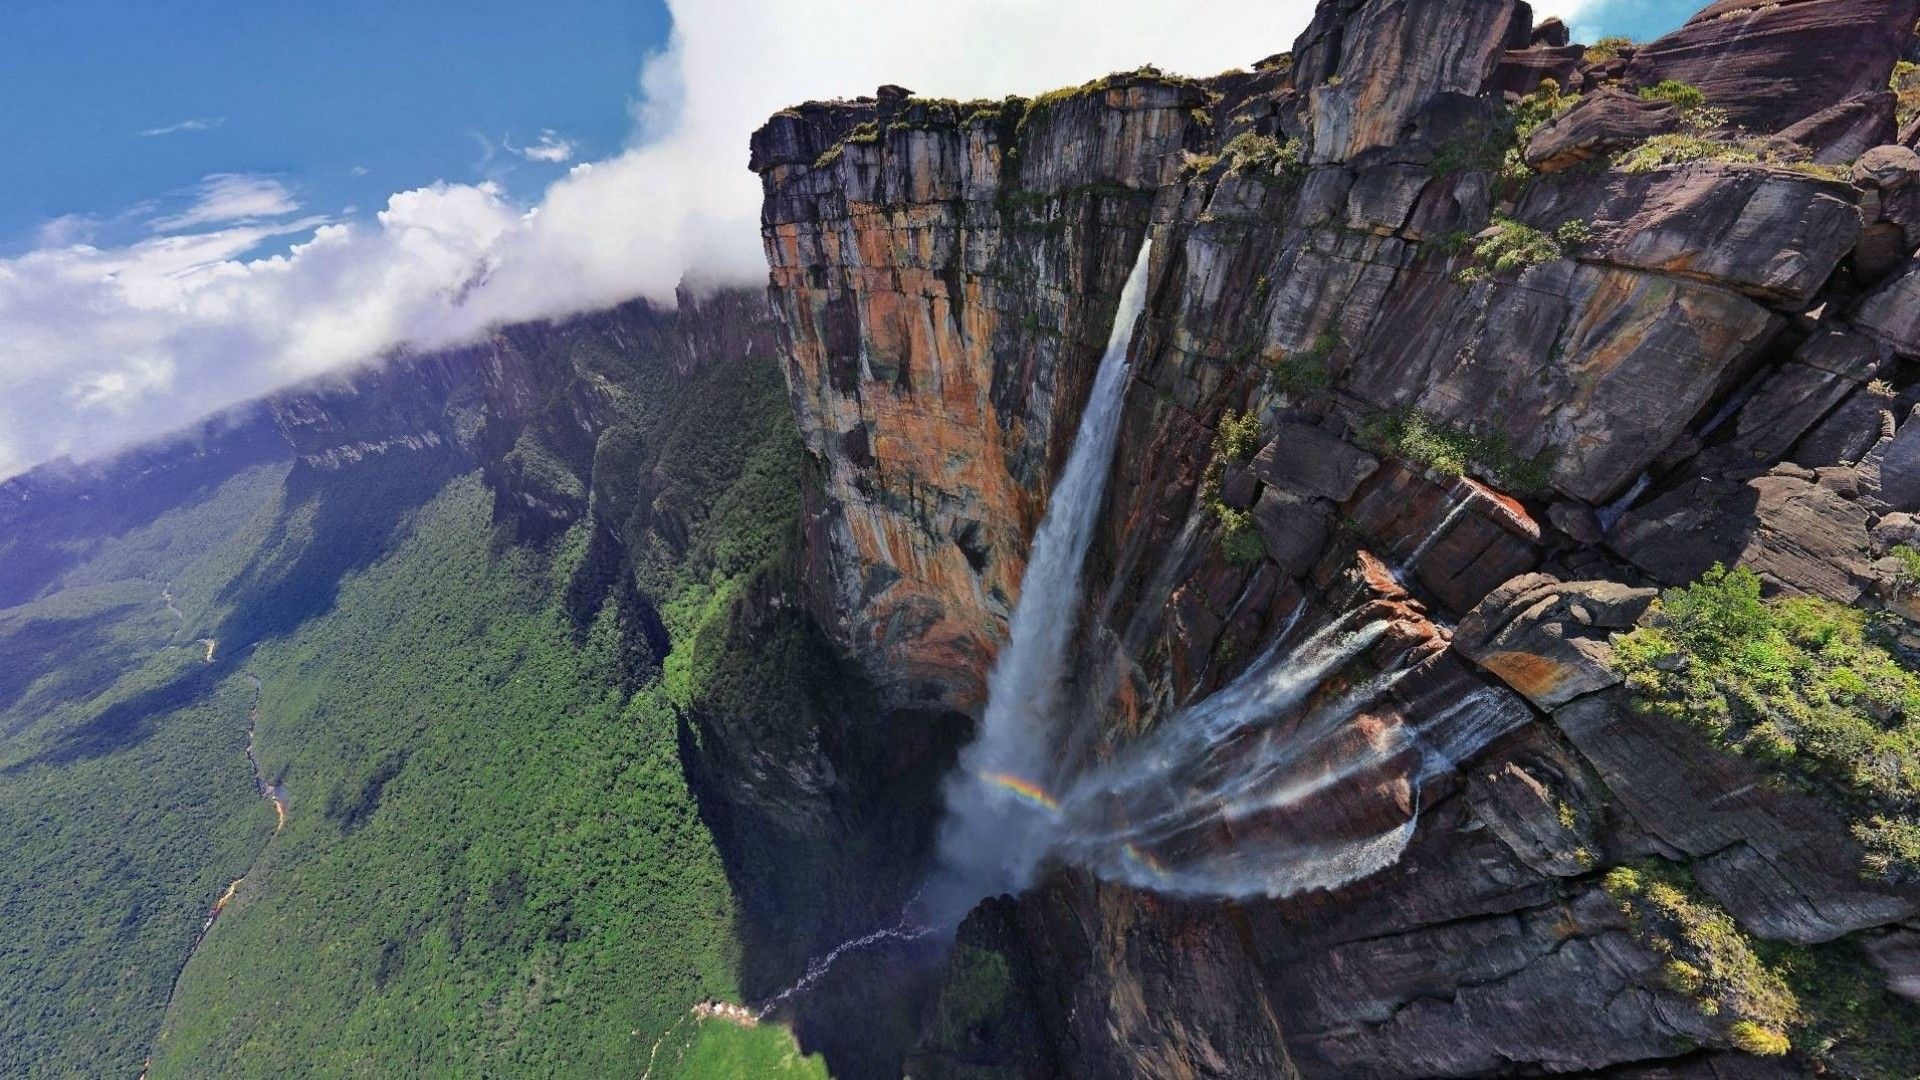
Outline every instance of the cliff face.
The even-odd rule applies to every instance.
[[[663,310],[641,301],[556,324],[536,323],[503,327],[471,347],[394,356],[379,364],[285,392],[268,401],[275,422],[303,465],[328,472],[393,451],[443,453],[485,468],[496,491],[498,516],[514,518],[530,535],[548,535],[585,516],[597,439],[619,416],[619,384],[637,359],[683,378],[704,365],[772,355],[775,332],[758,298],[739,291],[686,297],[677,310]]]
[[[776,357],[780,348],[776,323],[759,289],[682,294],[673,311],[638,302],[557,323],[509,326],[462,350],[396,357],[381,365],[282,395],[268,406],[299,460],[292,484],[325,491],[402,488],[418,475],[431,487],[478,468],[492,492],[494,521],[518,544],[551,545],[577,526],[585,549],[559,589],[582,642],[612,613],[626,691],[667,684],[680,734],[678,757],[738,901],[739,987],[747,1002],[765,1000],[804,974],[809,958],[896,915],[925,859],[938,785],[962,728],[937,702],[889,706],[834,649],[806,603],[815,582],[801,550],[804,508],[821,497],[808,475]],[[793,1022],[838,1061],[856,1061],[876,1048],[897,1063],[905,1035],[886,1031],[885,1012],[810,998]],[[689,575],[706,590],[697,608],[686,601]]]
[[[1721,4],[1646,47],[1588,51],[1508,0],[1326,0],[1290,54],[1202,82],[1140,71],[1028,102],[928,102],[901,92],[783,110],[753,137],[772,287],[800,429],[824,482],[809,530],[821,619],[891,699],[977,710],[1049,485],[1066,454],[1133,252],[1153,236],[1150,297],[1136,337],[1119,449],[1090,565],[1074,686],[1104,718],[1104,753],[1222,684],[1290,627],[1381,604],[1393,629],[1364,663],[1412,671],[1355,723],[1375,740],[1470,698],[1529,718],[1460,771],[1424,784],[1391,773],[1346,786],[1304,811],[1326,829],[1420,821],[1398,862],[1342,889],[1236,903],[1176,899],[1062,870],[1028,896],[987,902],[970,918],[913,1075],[1452,1076],[1601,1069],[1672,1058],[1644,1075],[1793,1075],[1809,1062],[1740,1056],[1739,1011],[1696,1008],[1605,871],[1650,856],[1684,865],[1702,896],[1754,939],[1853,951],[1873,980],[1912,995],[1914,888],[1860,876],[1861,846],[1836,811],[1676,723],[1629,707],[1611,663],[1611,638],[1644,617],[1656,586],[1689,583],[1716,562],[1754,568],[1774,592],[1866,605],[1899,593],[1884,555],[1913,535],[1920,485],[1911,365],[1920,352],[1918,155],[1897,141],[1886,83],[1920,13],[1913,2]],[[1700,100],[1636,92],[1669,79],[1698,85]],[[1846,63],[1819,60],[1850,40]]]
[[[963,125],[952,106],[917,103],[889,88],[868,105],[811,107],[782,116],[754,137],[752,162],[767,178],[766,236],[795,406],[810,449],[823,466],[826,501],[815,527],[834,591],[828,612],[842,644],[862,659],[894,700],[964,708],[980,704],[985,669],[1018,590],[1026,543],[1042,510],[1045,479],[1062,459],[1157,191],[1174,177],[1200,89],[1151,78],[1120,79],[1101,90],[1028,111],[985,109]]]
[[[105,833],[172,862],[114,857],[119,890],[81,884],[40,897],[1,981],[45,1006],[19,1016],[27,1041],[0,1051],[0,1070],[135,1068],[165,1020],[194,1030],[163,1037],[153,1074],[203,1075],[237,1059],[223,1041],[273,1042],[294,1058],[345,1032],[360,1060],[414,1061],[441,1073],[504,1054],[542,1071],[633,1075],[685,1052],[709,995],[761,1003],[792,983],[830,946],[896,917],[924,862],[938,785],[962,728],[940,710],[885,711],[810,616],[801,516],[812,486],[779,365],[777,329],[762,289],[681,295],[674,311],[638,302],[559,323],[505,326],[469,348],[411,354],[294,389],[198,431],[94,465],[44,468],[0,486],[0,693],[11,705],[1,759],[22,811],[0,824],[30,836],[13,875],[26,887],[48,868],[99,863]],[[391,1042],[341,1022],[329,1030],[259,1023],[251,1008],[272,996],[236,990],[232,973],[314,998],[358,986],[319,1014],[335,1018],[405,999],[401,939],[452,942],[464,970],[600,971],[622,994],[583,990],[512,1006],[501,1036],[489,1032],[497,1004],[476,998],[446,1014],[469,1033],[422,1052],[402,1025]],[[811,994],[788,1019],[842,1063],[875,1054],[898,1066],[922,978],[892,1011]],[[257,838],[263,776],[292,793],[291,834],[305,837],[270,876],[220,862],[193,868],[181,830]],[[433,844],[569,865],[554,888],[567,912],[554,917],[526,898],[540,871],[503,856],[459,873],[419,862]],[[173,805],[203,788],[232,795],[233,828],[181,813],[122,822],[120,805]],[[247,919],[292,909],[314,949],[246,947]],[[314,647],[290,679],[316,708],[300,720],[274,707],[275,659]],[[395,811],[394,792],[420,777],[449,784],[426,817]],[[182,719],[244,673],[254,707],[227,693],[219,732]],[[206,905],[243,870],[248,890],[198,952]],[[604,839],[606,854],[550,859],[564,820]],[[417,986],[446,986],[446,967],[415,966]],[[67,935],[102,912],[115,934]],[[113,968],[106,990],[65,972]],[[489,896],[486,931],[461,896]],[[345,625],[349,649],[309,644]],[[301,960],[325,952],[339,977]],[[381,943],[383,918],[408,927]]]

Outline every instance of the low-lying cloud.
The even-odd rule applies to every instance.
[[[1097,6],[1052,0],[847,0],[827,6],[775,0],[670,0],[675,29],[667,47],[642,65],[630,148],[607,160],[575,165],[532,206],[518,204],[492,183],[438,183],[394,195],[373,220],[300,216],[299,198],[279,179],[227,174],[208,178],[186,209],[149,221],[156,235],[120,247],[94,247],[81,217],[42,232],[43,247],[0,263],[0,478],[57,456],[94,457],[313,376],[371,360],[398,346],[444,347],[506,322],[563,316],[642,296],[669,303],[681,278],[705,284],[757,281],[765,274],[757,227],[759,183],[746,169],[748,136],[771,112],[803,99],[864,94],[889,81],[928,94],[962,97],[1030,93],[1150,62],[1169,70],[1207,75],[1287,48],[1311,15],[1311,0],[1219,0],[1201,16],[1179,0],[1119,0]],[[550,132],[520,153],[556,162],[573,151],[564,139]]]

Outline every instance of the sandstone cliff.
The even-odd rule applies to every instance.
[[[1675,722],[1627,706],[1609,641],[1645,618],[1657,586],[1688,583],[1716,563],[1754,568],[1774,591],[1863,605],[1901,594],[1885,555],[1920,532],[1916,359],[1920,359],[1920,156],[1897,142],[1888,80],[1920,14],[1912,0],[1718,3],[1663,40],[1588,51],[1511,0],[1326,0],[1290,53],[1202,81],[1142,70],[1027,101],[933,102],[901,90],[784,110],[753,136],[771,281],[793,403],[822,484],[808,530],[818,617],[890,702],[977,711],[1051,480],[1064,459],[1133,253],[1153,235],[1150,298],[1135,341],[1119,452],[1090,568],[1075,687],[1101,717],[1104,754],[1221,683],[1301,618],[1322,622],[1360,602],[1387,606],[1391,640],[1358,664],[1400,663],[1415,672],[1358,723],[1372,739],[1475,694],[1532,719],[1426,790],[1382,775],[1310,808],[1324,826],[1420,818],[1409,848],[1390,869],[1334,891],[1235,903],[1166,897],[1063,869],[1031,894],[984,903],[966,923],[913,1076],[1474,1076],[1610,1070],[1609,1076],[1883,1075],[1838,1049],[1760,1058],[1739,1003],[1707,1009],[1677,985],[1621,866],[1649,859],[1681,869],[1699,901],[1756,941],[1805,949],[1911,997],[1920,890],[1860,874],[1861,847],[1833,808]],[[1252,417],[1254,453],[1226,450]]]

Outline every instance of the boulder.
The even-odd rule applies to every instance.
[[[1909,513],[1896,512],[1883,515],[1874,524],[1871,534],[1876,551],[1885,551],[1897,545],[1913,546],[1920,543],[1920,519]]]
[[[1603,536],[1603,532],[1592,508],[1583,503],[1571,500],[1559,499],[1549,505],[1547,513],[1550,522],[1570,539],[1580,544],[1598,544]]]
[[[1447,292],[1461,287],[1449,281],[1394,290],[1378,321],[1378,333],[1357,352],[1347,384],[1382,407],[1411,405],[1429,418],[1503,439],[1517,458],[1552,457],[1551,483],[1559,492],[1597,506],[1613,499],[1677,439],[1735,369],[1766,344],[1780,322],[1751,299],[1711,285],[1628,269],[1558,260],[1529,268],[1513,281],[1480,282],[1465,304]]]
[[[1530,44],[1552,48],[1567,47],[1571,42],[1571,33],[1567,25],[1559,17],[1549,17],[1535,26],[1530,36]]]
[[[1261,494],[1252,511],[1254,522],[1266,544],[1268,555],[1290,575],[1302,574],[1314,564],[1332,526],[1333,514],[1331,506],[1323,500],[1304,497],[1269,486]]]
[[[1920,173],[1920,155],[1910,148],[1897,145],[1880,145],[1864,151],[1853,164],[1851,172],[1853,182],[1858,187],[1887,193],[1899,191],[1909,186]]]
[[[1317,496],[1338,502],[1350,498],[1361,483],[1379,467],[1378,459],[1331,433],[1305,424],[1283,422],[1276,425],[1274,437],[1258,452],[1248,467],[1250,472],[1266,483],[1300,496]]]
[[[1542,709],[1549,711],[1578,697],[1615,685],[1619,680],[1611,668],[1612,651],[1608,642],[1613,633],[1631,628],[1655,598],[1655,590],[1599,581],[1567,583],[1549,575],[1536,573],[1517,577],[1497,588],[1461,620],[1454,637],[1455,648]]]
[[[1878,284],[1906,263],[1920,242],[1920,185],[1913,181],[1920,176],[1920,156],[1906,146],[1887,145],[1870,148],[1853,164],[1852,177],[1854,185],[1861,190],[1861,203],[1865,228],[1852,258],[1857,277],[1868,285]]]
[[[1505,51],[1488,81],[1487,89],[1497,94],[1525,95],[1535,90],[1548,78],[1563,88],[1569,85],[1581,66],[1585,50],[1584,46],[1561,46],[1557,47],[1539,47]]]
[[[1518,207],[1519,218],[1542,227],[1574,218],[1587,223],[1589,236],[1577,249],[1580,259],[1701,280],[1767,300],[1804,301],[1823,285],[1854,246],[1863,223],[1853,186],[1782,168],[1714,162],[1702,162],[1640,174],[1610,172],[1536,184]]]
[[[1651,137],[1676,130],[1681,123],[1679,110],[1669,102],[1648,100],[1616,88],[1607,87],[1585,95],[1571,110],[1535,129],[1524,150],[1526,163],[1545,174],[1562,171],[1604,154],[1630,147]]]
[[[1246,465],[1235,464],[1226,468],[1221,481],[1220,492],[1221,502],[1234,509],[1246,509],[1252,506],[1259,493],[1259,479]]]
[[[1609,547],[1659,581],[1672,586],[1691,583],[1716,564],[1748,566],[1777,588],[1851,604],[1859,598],[1870,561],[1867,511],[1806,470],[1785,466],[1745,482],[1699,477],[1626,514],[1609,534]]]
[[[1680,28],[1637,49],[1627,67],[1628,81],[1645,86],[1671,78],[1700,88],[1711,105],[1726,109],[1735,124],[1760,133],[1777,133],[1810,116],[1854,98],[1884,91],[1920,12],[1920,0],[1787,0],[1761,3],[1754,0],[1720,0],[1701,11]]]

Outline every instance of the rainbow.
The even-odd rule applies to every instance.
[[[1123,845],[1123,854],[1132,862],[1147,870],[1156,877],[1164,877],[1166,872],[1162,863],[1150,853],[1131,843]]]
[[[1051,812],[1058,810],[1058,802],[1040,786],[1023,778],[1008,773],[985,773],[978,776],[985,783],[1004,790],[1034,805]]]

